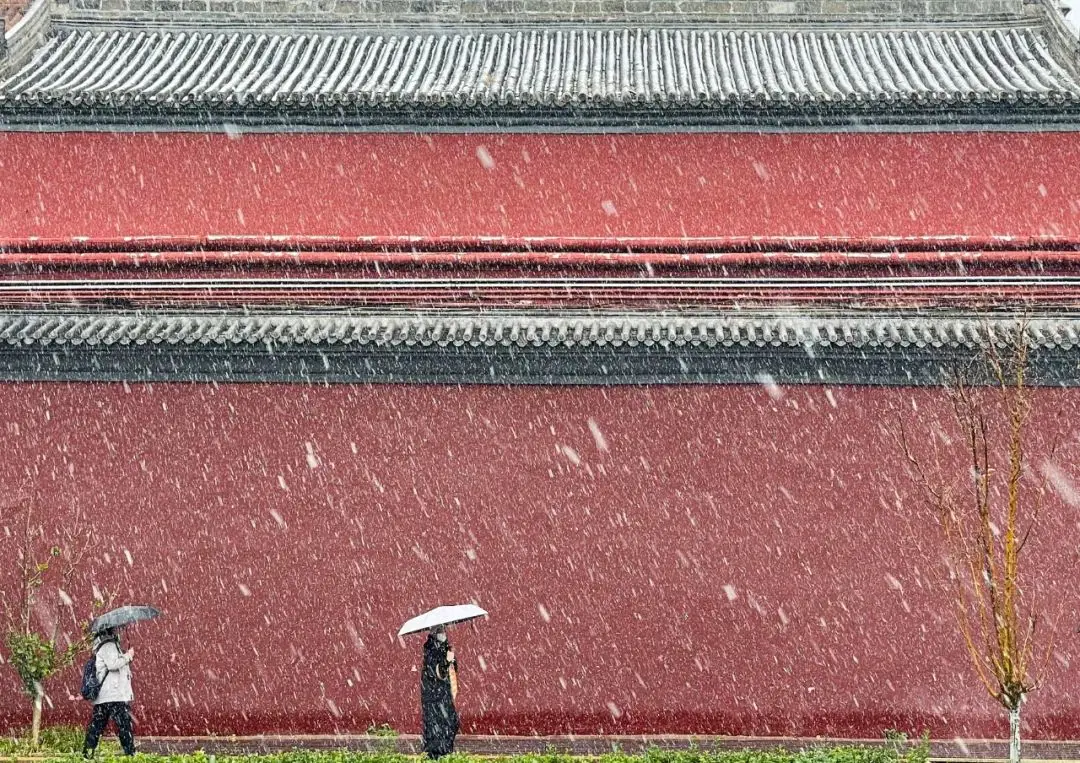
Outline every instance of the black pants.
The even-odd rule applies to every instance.
[[[448,691],[445,697],[440,701],[422,703],[422,717],[423,721],[422,742],[423,749],[429,758],[436,760],[444,756],[453,754],[455,739],[459,729],[459,718],[451,697]]]
[[[126,755],[134,755],[134,744],[133,727],[129,704],[121,702],[94,704],[92,717],[87,729],[83,752],[84,756],[92,755],[98,744],[101,735],[111,718],[115,721],[121,745]]]

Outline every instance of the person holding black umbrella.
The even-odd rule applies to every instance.
[[[120,632],[118,628],[107,628],[97,633],[93,643],[99,689],[98,695],[94,700],[92,716],[87,730],[83,748],[83,756],[88,758],[93,756],[100,738],[110,719],[115,720],[121,745],[126,756],[134,755],[134,738],[130,704],[133,700],[130,665],[134,657],[134,650],[130,649],[126,652],[121,652],[120,641]]]
[[[134,648],[123,652],[120,645],[120,634],[123,627],[136,622],[153,619],[161,614],[156,608],[145,606],[125,606],[99,616],[90,624],[90,633],[94,635],[92,647],[93,656],[88,663],[84,677],[83,697],[93,701],[93,709],[83,746],[83,757],[88,758],[93,756],[101,736],[111,718],[116,724],[121,745],[126,756],[135,755],[133,725],[130,707],[133,700],[132,678],[130,666],[134,658]]]

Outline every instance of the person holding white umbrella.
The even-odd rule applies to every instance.
[[[457,696],[457,661],[447,637],[445,626],[484,616],[488,613],[474,605],[459,605],[450,607],[439,607],[406,622],[399,632],[399,636],[428,630],[429,634],[424,646],[423,667],[421,673],[421,704],[423,728],[422,739],[424,752],[433,760],[452,753],[460,722],[455,703]]]
[[[444,628],[440,626],[430,632],[424,646],[423,668],[421,674],[421,704],[423,723],[422,739],[425,752],[432,760],[453,753],[455,739],[460,727],[460,722],[455,703],[457,693],[456,660]]]

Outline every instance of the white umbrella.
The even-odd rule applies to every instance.
[[[408,620],[398,632],[398,636],[424,631],[440,626],[463,622],[488,615],[486,611],[473,604],[465,604],[463,605],[441,606]]]

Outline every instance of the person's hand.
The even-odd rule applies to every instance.
[[[456,660],[454,652],[451,650],[447,652],[447,660],[449,664],[454,665],[456,664]]]
[[[125,655],[129,661],[133,660],[134,656],[134,648],[129,648],[129,649],[125,654]]]

